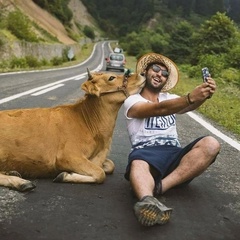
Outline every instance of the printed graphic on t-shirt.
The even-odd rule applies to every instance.
[[[158,146],[162,145],[160,146],[166,145],[170,146],[181,147],[180,142],[175,138],[167,138],[169,137],[164,138],[158,137],[160,138],[156,138],[151,140],[145,141],[147,142],[140,141],[134,145],[132,146],[132,150],[135,149],[140,149],[146,147],[154,146]]]
[[[147,119],[146,118],[145,125],[145,129],[150,130],[165,130],[171,127],[176,125],[176,119],[175,115],[170,115],[168,116],[163,116],[151,117]]]

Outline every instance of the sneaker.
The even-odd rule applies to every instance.
[[[138,220],[142,225],[147,226],[151,226],[157,224],[163,225],[169,221],[171,213],[172,213],[172,208],[169,208],[164,205],[155,198],[156,197],[150,196],[145,196],[145,197],[135,204],[134,207],[135,214]]]

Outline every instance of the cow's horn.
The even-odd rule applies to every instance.
[[[87,67],[88,76],[88,80],[94,79],[93,78],[88,68]]]

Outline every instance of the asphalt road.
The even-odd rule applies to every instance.
[[[159,199],[169,207],[174,209],[170,222],[163,226],[143,227],[137,221],[133,213],[133,205],[136,201],[129,184],[123,177],[130,147],[122,108],[119,113],[114,133],[110,157],[115,162],[116,168],[113,175],[109,175],[104,183],[100,185],[94,184],[73,184],[53,183],[51,179],[34,179],[37,187],[34,191],[27,193],[21,193],[5,188],[0,187],[0,240],[30,240],[35,239],[58,240],[73,239],[128,240],[139,240],[143,239],[154,240],[158,239],[171,240],[235,240],[240,239],[240,155],[239,151],[220,138],[216,137],[222,145],[222,149],[215,163],[203,174],[185,188],[179,188],[170,190]],[[41,72],[41,79],[32,81],[29,87],[27,83],[21,84],[14,91],[13,82],[9,85],[0,74],[0,109],[5,109],[25,107],[51,106],[75,101],[84,94],[79,87],[84,78],[66,81],[63,86],[51,91],[35,96],[30,94],[5,102],[1,100],[18,93],[55,81],[50,79],[52,73],[48,73],[49,79],[45,81],[45,75]],[[205,134],[215,135],[187,115],[180,115],[178,119],[178,130],[182,146],[196,138]],[[77,71],[80,75],[85,72],[80,65]],[[56,79],[62,79],[61,73]],[[223,132],[230,137],[231,133]],[[76,74],[75,70],[71,70],[72,74]],[[96,68],[92,64],[92,69]],[[17,79],[21,79],[20,74]],[[35,81],[39,81],[36,86]],[[213,123],[215,127],[220,128]],[[10,79],[14,79],[13,75]]]

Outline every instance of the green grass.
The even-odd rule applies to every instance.
[[[127,68],[134,72],[135,71],[136,63],[136,58],[132,56],[126,56],[126,68]]]
[[[206,101],[197,111],[204,115],[206,117],[212,120],[222,127],[234,133],[237,139],[240,139],[240,89],[235,85],[223,84],[220,80],[218,83],[218,79],[215,79],[217,85],[217,89],[216,93],[212,97],[212,98]],[[180,72],[180,78],[179,82],[175,88],[170,92],[180,95],[185,95],[193,89],[198,85],[201,84],[202,80],[200,74],[198,79],[189,78],[187,74],[181,71],[181,66],[179,66]],[[134,57],[127,57],[127,67],[134,71],[135,70],[136,60]]]
[[[18,39],[9,31],[5,29],[0,29],[0,37],[1,35],[5,37],[3,38],[5,38],[9,41],[12,42],[10,41],[14,41]]]

